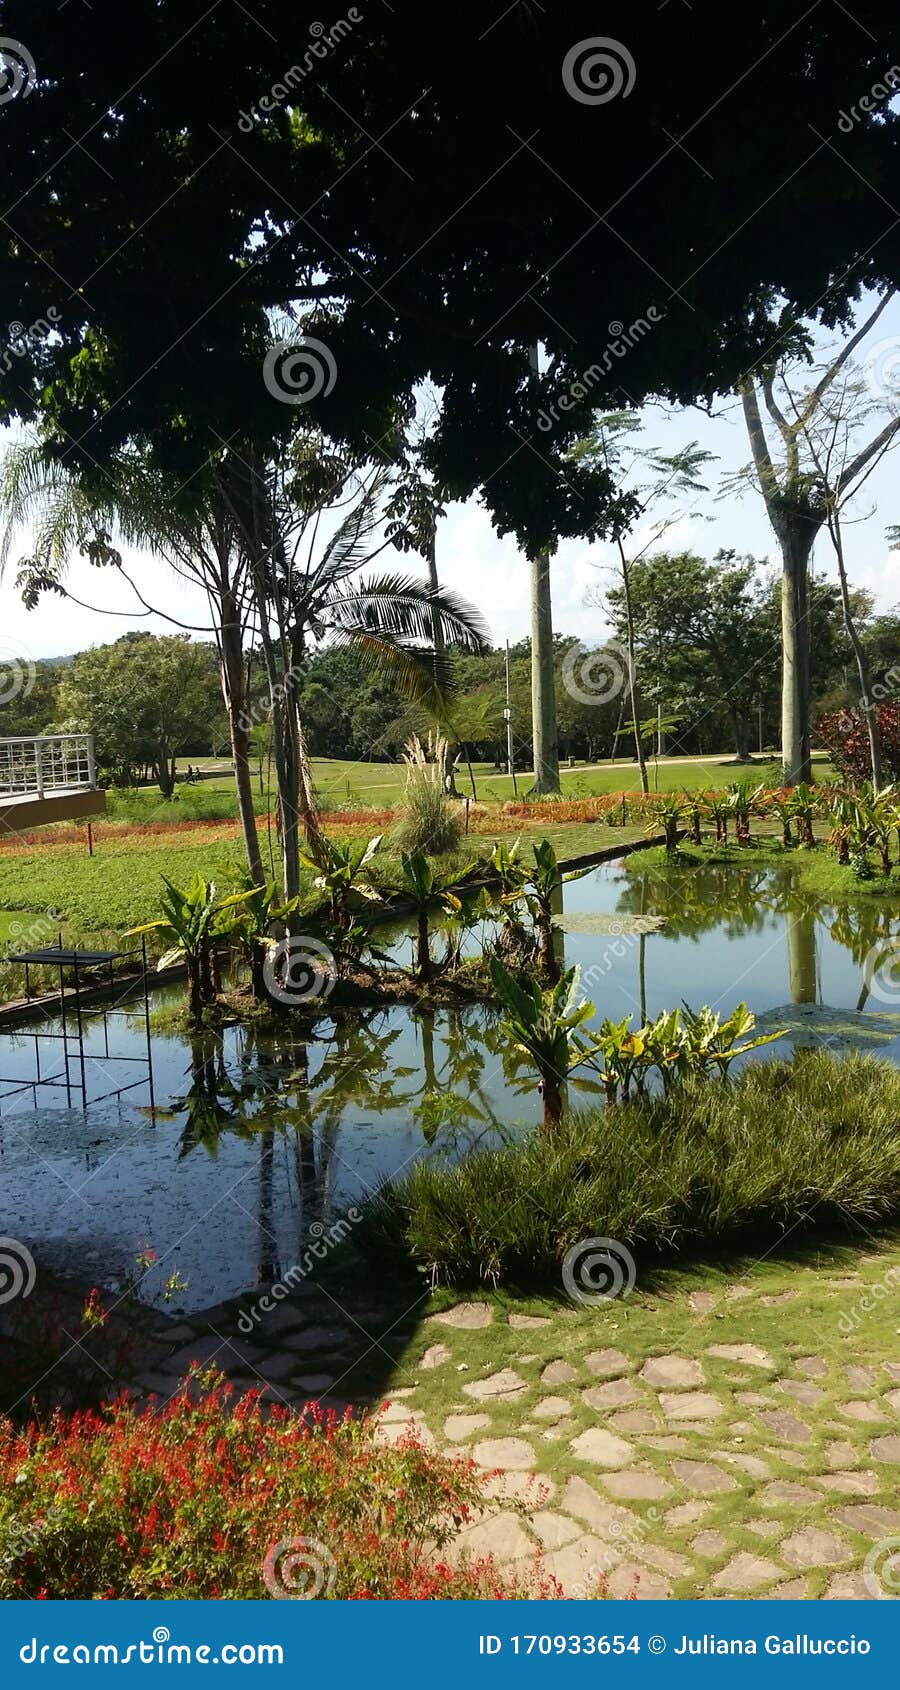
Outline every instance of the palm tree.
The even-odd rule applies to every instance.
[[[27,606],[33,609],[44,591],[71,597],[63,583],[72,557],[87,556],[95,567],[115,568],[132,589],[141,606],[192,632],[212,633],[218,649],[223,697],[228,719],[240,822],[249,870],[255,884],[264,880],[251,781],[252,715],[248,707],[244,646],[253,606],[245,551],[241,548],[235,520],[215,480],[207,475],[195,476],[183,487],[163,476],[141,452],[129,449],[109,456],[100,475],[85,478],[43,443],[23,442],[9,446],[0,464],[0,520],[3,524],[0,575],[8,561],[14,539],[22,528],[32,528],[32,554],[19,560],[17,581]],[[152,606],[124,566],[116,541],[158,553],[178,575],[201,586],[210,607],[210,625],[204,629],[184,623],[163,607]]]
[[[156,548],[178,570],[199,580],[209,595],[220,653],[248,862],[255,881],[264,880],[256,834],[249,762],[249,734],[253,724],[243,684],[243,639],[253,617],[267,674],[285,897],[292,900],[300,891],[298,847],[301,822],[313,856],[321,854],[322,841],[300,710],[305,661],[313,642],[329,641],[352,649],[361,666],[412,699],[435,705],[450,689],[448,664],[436,641],[477,653],[487,644],[487,630],[477,610],[456,595],[398,571],[362,579],[360,571],[392,541],[379,538],[388,474],[380,469],[367,473],[328,452],[320,436],[294,439],[282,461],[262,464],[228,449],[184,490],[169,482],[136,450],[127,449],[114,458],[99,481],[67,467],[43,445],[12,448],[0,471],[0,511],[5,517],[5,554],[14,534],[25,521],[35,523],[35,547],[18,572],[26,601],[34,604],[44,590],[64,592],[63,577],[72,554],[121,571],[146,607],[147,602],[125,570],[113,537],[145,549]]]

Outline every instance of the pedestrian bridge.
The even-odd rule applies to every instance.
[[[105,792],[97,788],[93,738],[88,733],[0,739],[0,835],[18,832],[53,822],[86,818],[106,812]]]

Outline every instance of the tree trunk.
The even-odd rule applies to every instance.
[[[556,713],[553,636],[549,551],[540,551],[530,562],[531,602],[531,637],[532,723],[534,770],[533,792],[537,795],[554,795],[560,792]]]
[[[420,978],[427,979],[430,973],[431,965],[429,942],[429,917],[427,907],[422,906],[418,911],[417,918],[417,967]]]
[[[541,550],[530,560],[532,725],[534,772],[533,792],[538,796],[559,794],[560,790],[556,711],[550,562],[549,551]],[[536,343],[531,349],[530,361],[533,374],[538,374],[538,347]]]
[[[639,770],[642,794],[648,795],[650,790],[641,731],[640,700],[637,680],[634,632],[629,566],[620,542],[619,546],[623,583],[623,597],[626,619],[626,636],[628,663],[628,689],[630,701],[637,762]]]
[[[883,778],[880,740],[875,703],[871,695],[871,679],[867,656],[858,635],[852,611],[843,550],[842,535],[839,515],[836,510],[829,518],[829,531],[834,546],[838,568],[844,625],[854,653],[861,690],[861,706],[865,715],[868,736],[873,787],[876,792],[880,790]]]
[[[541,1077],[539,1089],[543,1105],[543,1129],[547,1132],[554,1132],[561,1122],[564,1105],[563,1087],[557,1075],[546,1071]]]
[[[777,531],[783,562],[782,591],[782,756],[784,784],[793,786],[811,781],[809,708],[810,704],[810,630],[808,612],[808,585],[809,561],[815,536],[815,527],[810,520],[780,521]]]
[[[255,884],[263,884],[265,879],[257,830],[251,780],[250,753],[250,723],[246,705],[247,701],[246,682],[243,661],[241,631],[237,608],[227,595],[220,601],[221,685],[228,722],[242,837],[249,870]]]

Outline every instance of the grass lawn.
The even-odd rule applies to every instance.
[[[198,785],[179,784],[175,800],[168,804],[154,787],[126,793],[108,792],[108,811],[111,818],[136,822],[176,815],[185,819],[233,816],[236,812],[231,766],[225,759],[203,762],[204,778]],[[336,809],[388,807],[402,802],[405,783],[405,768],[395,763],[312,759],[313,778],[324,808]],[[755,784],[780,785],[782,771],[776,762],[758,762],[748,767],[737,766],[727,752],[701,759],[693,758],[660,761],[658,770],[649,762],[650,789],[662,791],[721,787],[736,779],[752,780]],[[587,797],[611,792],[640,790],[637,765],[626,759],[561,770],[563,797]],[[478,802],[509,802],[515,798],[512,777],[496,772],[491,764],[474,764]],[[262,788],[253,777],[258,813],[267,813],[274,805],[274,790],[264,777]],[[815,760],[814,779],[821,781],[833,778],[833,768],[824,758]],[[517,773],[518,797],[525,797],[533,777],[527,770]],[[467,771],[462,765],[456,773],[460,794],[472,796]]]

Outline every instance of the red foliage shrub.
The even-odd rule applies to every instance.
[[[856,785],[871,778],[871,764],[866,719],[861,709],[849,709],[823,716],[817,725],[817,733],[839,772]],[[876,708],[876,720],[880,739],[884,777],[889,780],[900,780],[900,704],[886,701]]]
[[[510,1581],[488,1560],[444,1559],[440,1552],[483,1501],[483,1479],[470,1461],[445,1458],[410,1436],[393,1445],[380,1441],[373,1419],[338,1418],[311,1405],[301,1413],[261,1404],[257,1392],[235,1401],[219,1379],[196,1375],[164,1406],[136,1406],[123,1397],[99,1412],[60,1413],[21,1429],[0,1418],[0,1598],[247,1598],[308,1595],[342,1600],[555,1597],[563,1593],[535,1559],[533,1574]]]

